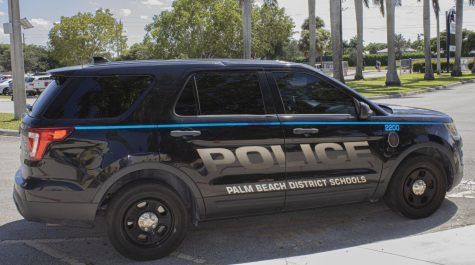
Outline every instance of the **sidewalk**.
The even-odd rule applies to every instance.
[[[315,254],[249,263],[255,265],[277,265],[300,264],[362,264],[369,265],[373,264],[382,265],[389,265],[412,264],[416,265],[429,264],[437,264],[464,265],[475,264],[475,225],[465,227],[427,234],[412,236],[404,238],[385,241],[354,247]]]

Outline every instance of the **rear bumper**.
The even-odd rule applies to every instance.
[[[46,223],[71,225],[84,226],[90,226],[94,221],[98,205],[91,203],[75,203],[53,202],[46,202],[28,201],[26,194],[29,191],[25,189],[26,183],[22,177],[20,171],[16,171],[13,197],[15,204],[19,212],[26,220],[30,221]]]

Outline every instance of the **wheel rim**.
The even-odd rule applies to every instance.
[[[406,178],[403,191],[404,193],[404,198],[407,204],[414,208],[421,208],[425,207],[431,203],[437,193],[437,180],[434,173],[429,170],[425,168],[418,168],[410,173]]]
[[[123,221],[123,227],[129,239],[134,243],[144,247],[152,247],[160,244],[168,238],[173,230],[174,224],[173,212],[170,209],[165,203],[155,199],[144,199],[136,202],[129,206],[125,213]]]

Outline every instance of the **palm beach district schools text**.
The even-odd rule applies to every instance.
[[[354,185],[367,183],[367,180],[365,176],[359,176],[357,177],[343,177],[331,178],[308,180],[288,181],[284,181],[269,183],[265,183],[245,185],[240,185],[226,186],[227,194],[239,194],[252,193],[265,192],[280,191],[302,189],[312,189],[328,187],[332,187],[346,185]]]

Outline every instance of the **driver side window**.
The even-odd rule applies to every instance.
[[[356,115],[356,110],[353,98],[315,76],[307,74],[294,72],[278,72],[273,74],[275,79],[285,108],[286,114],[343,114]]]

